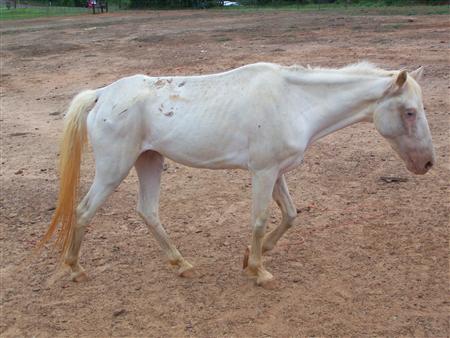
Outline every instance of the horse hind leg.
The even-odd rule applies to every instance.
[[[85,232],[85,228],[93,217],[96,211],[111,193],[115,187],[103,185],[95,180],[87,195],[83,198],[82,202],[78,205],[76,213],[76,223],[73,230],[72,240],[64,259],[65,264],[71,268],[71,280],[79,282],[84,280],[88,277],[79,262],[79,254],[81,245]]]
[[[127,175],[134,162],[135,158],[128,154],[128,156],[124,155],[119,163],[112,164],[108,159],[97,156],[96,161],[96,172],[94,180],[88,192],[79,204],[76,211],[76,223],[73,230],[72,238],[65,256],[64,263],[71,268],[71,279],[78,282],[87,279],[87,275],[79,262],[79,254],[81,245],[85,232],[85,228],[90,222],[98,209]]]
[[[163,156],[156,152],[150,151],[141,154],[137,160],[135,166],[139,180],[139,197],[137,209],[138,213],[143,219],[169,260],[170,264],[178,267],[178,275],[185,277],[191,277],[193,273],[193,266],[185,260],[175,246],[171,242],[165,230],[160,221],[158,208],[159,208],[160,181],[163,168],[163,164],[164,160]]]

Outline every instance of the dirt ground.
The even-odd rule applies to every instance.
[[[449,51],[450,23],[447,16],[354,16],[326,13],[169,11],[82,16],[2,23],[1,134],[1,337],[143,336],[154,337],[291,337],[312,336],[373,337],[449,337],[449,184],[450,180]],[[278,279],[274,291],[258,287],[241,273],[241,261],[250,237],[250,183],[248,173],[234,170],[216,171],[192,169],[170,162],[163,176],[161,216],[168,232],[185,257],[197,267],[196,279],[180,279],[166,262],[156,242],[136,214],[137,178],[133,171],[96,215],[83,244],[81,261],[91,278],[85,283],[71,283],[66,275],[57,275],[57,255],[49,246],[36,256],[31,256],[34,245],[45,231],[54,209],[58,186],[56,166],[63,111],[73,95],[83,89],[100,87],[124,76],[140,73],[157,75],[206,74],[258,61],[337,67],[365,59],[388,69],[425,67],[424,100],[437,154],[437,165],[425,176],[412,176],[370,124],[356,125],[324,138],[311,147],[302,166],[286,176],[296,206],[302,210],[296,224],[265,259],[266,268]],[[82,190],[86,192],[93,175],[93,158],[88,151],[83,164]],[[274,204],[269,226],[279,223],[280,214]],[[402,182],[383,182],[382,176],[398,176]]]

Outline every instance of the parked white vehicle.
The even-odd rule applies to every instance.
[[[233,1],[224,1],[223,4],[224,7],[236,6],[240,6],[240,3]]]

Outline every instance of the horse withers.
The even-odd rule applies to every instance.
[[[272,249],[281,237],[292,225],[297,213],[289,193],[284,174],[298,166],[310,144],[324,136],[358,122],[373,122],[375,127],[404,161],[409,170],[417,174],[425,174],[433,165],[435,156],[429,128],[423,107],[421,90],[417,82],[422,74],[422,67],[413,72],[382,70],[368,63],[359,63],[339,69],[307,68],[296,66],[287,67],[268,63],[257,63],[218,74],[199,76],[155,77],[140,75],[123,78],[103,88],[82,92],[73,99],[66,116],[60,156],[60,190],[56,211],[41,244],[49,240],[60,224],[57,240],[65,263],[71,268],[73,281],[84,280],[87,275],[79,263],[79,252],[85,229],[99,207],[127,175],[134,165],[139,179],[139,197],[137,210],[167,256],[171,264],[177,266],[179,275],[188,276],[193,268],[170,241],[159,219],[160,181],[165,157],[187,166],[214,169],[236,168],[249,170],[252,180],[252,240],[244,259],[244,268],[248,275],[256,279],[257,285],[267,285],[274,277],[263,267],[262,254]],[[87,194],[77,205],[81,155],[88,136],[92,147],[95,160],[95,178]],[[269,205],[273,197],[282,212],[282,223],[266,234],[266,227]]]

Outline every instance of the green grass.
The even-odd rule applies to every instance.
[[[29,19],[41,17],[53,16],[76,15],[83,14],[92,13],[92,9],[85,8],[79,7],[37,7],[19,8],[13,9],[15,8],[8,9],[4,7],[0,7],[0,20],[8,20]]]

